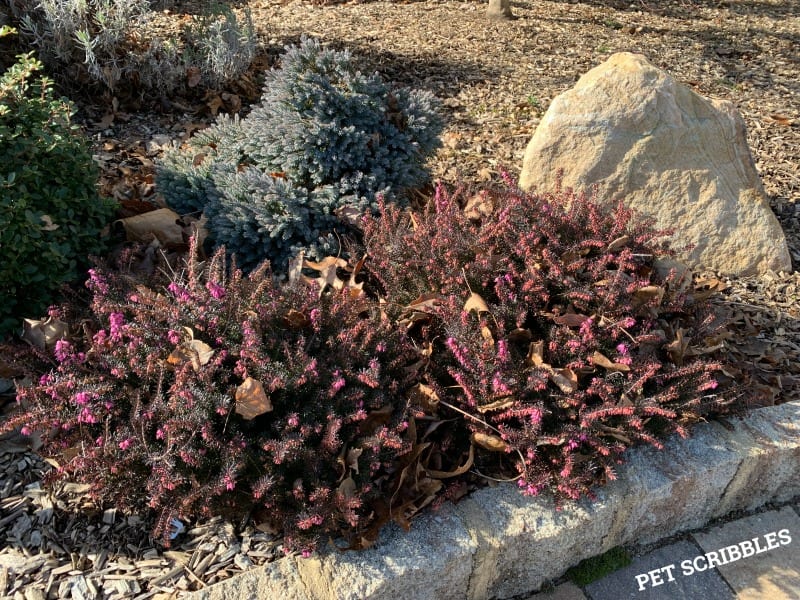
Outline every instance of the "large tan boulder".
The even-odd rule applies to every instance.
[[[680,257],[692,267],[704,266],[727,274],[748,275],[771,270],[792,270],[784,233],[771,210],[748,148],[744,122],[731,102],[703,98],[648,62],[642,55],[619,52],[581,77],[574,87],[554,99],[527,147],[519,185],[524,189],[553,190],[559,169],[563,171],[562,186],[582,190],[599,183],[599,200],[606,202],[621,199],[629,206],[656,219],[657,227],[675,229],[674,246],[691,244],[695,247]]]

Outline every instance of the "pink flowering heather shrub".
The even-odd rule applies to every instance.
[[[425,213],[412,215],[387,204],[379,217],[365,218],[366,272],[385,299],[388,313],[415,338],[425,357],[417,364],[418,384],[409,396],[422,418],[461,419],[469,430],[468,435],[441,435],[442,453],[453,457],[452,465],[465,461],[470,443],[476,450],[475,466],[511,474],[526,495],[550,489],[561,499],[573,499],[589,493],[590,485],[614,478],[614,467],[625,449],[641,441],[660,447],[660,438],[669,433],[687,434],[687,425],[727,405],[713,378],[720,365],[693,354],[692,343],[701,345],[713,322],[675,271],[663,269],[657,259],[670,253],[648,224],[638,224],[622,205],[603,209],[586,196],[559,191],[551,195],[529,195],[512,188],[477,194],[461,208],[462,198],[440,187]]]
[[[146,285],[126,273],[92,270],[87,284],[93,293],[93,319],[85,324],[86,339],[60,340],[55,349],[56,367],[36,383],[18,390],[21,411],[3,425],[4,430],[22,426],[24,434],[39,430],[44,436],[43,454],[54,457],[61,466],[50,477],[90,483],[93,498],[124,509],[150,510],[157,518],[155,535],[167,535],[170,519],[224,515],[238,518],[247,514],[285,534],[284,548],[310,551],[322,537],[354,534],[372,524],[371,500],[383,496],[387,467],[397,454],[407,450],[404,388],[415,354],[406,337],[381,316],[376,305],[345,291],[321,294],[316,283],[275,284],[266,265],[247,276],[225,267],[224,252],[219,250],[207,263],[199,263],[192,252],[183,272]]]

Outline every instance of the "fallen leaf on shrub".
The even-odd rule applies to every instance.
[[[269,535],[278,535],[282,530],[279,524],[273,521],[269,520],[262,521],[257,521],[255,525],[255,529],[262,532],[266,533]]]
[[[187,215],[181,217],[178,221],[178,225],[181,227],[184,244],[189,245],[190,238],[194,237],[196,241],[196,246],[199,254],[203,257],[205,256],[203,249],[205,241],[209,234],[207,227],[208,217],[203,213],[199,218]]]
[[[628,395],[624,393],[620,396],[620,400],[617,404],[618,407],[630,407],[635,406],[631,399],[627,396]]]
[[[440,400],[436,392],[429,385],[418,383],[409,390],[408,397],[409,401],[418,405],[424,409],[431,412],[436,411]]]
[[[309,318],[303,313],[294,309],[290,309],[284,317],[284,323],[291,329],[302,329],[306,327],[310,324]]]
[[[577,313],[565,313],[567,314],[553,316],[552,319],[556,324],[563,325],[570,327],[580,327],[589,317],[585,315]]]
[[[369,412],[366,419],[365,419],[359,423],[359,433],[368,433],[372,431],[377,427],[389,423],[392,414],[394,410],[393,406],[388,404],[381,408],[370,412]]]
[[[651,286],[645,286],[635,291],[634,295],[640,302],[649,302],[650,300],[657,299],[659,303],[664,296],[664,291],[663,287],[650,285]]]
[[[566,264],[572,263],[579,258],[584,257],[590,253],[590,248],[574,248],[566,251],[561,257],[562,261]]]
[[[595,352],[592,357],[593,364],[604,368],[610,371],[629,372],[631,367],[625,364],[612,361],[600,352]]]
[[[364,212],[351,205],[346,205],[336,209],[334,213],[340,220],[353,226],[359,227]],[[282,175],[285,179],[285,174],[281,174]]]
[[[287,275],[290,283],[295,283],[303,278],[302,271],[304,259],[304,252],[300,251],[295,257],[290,259],[288,266],[289,267]]]
[[[562,368],[558,369],[553,369],[549,374],[550,379],[563,393],[571,393],[577,390],[578,384],[577,374],[569,368]]]
[[[528,353],[526,359],[528,363],[535,367],[541,367],[544,363],[543,355],[544,341],[530,342]]]
[[[482,414],[493,411],[506,410],[504,409],[511,408],[514,404],[516,400],[512,397],[507,397],[490,403],[485,405],[480,405],[475,408]]]
[[[183,230],[177,222],[180,218],[177,213],[167,208],[163,208],[119,220],[124,228],[129,241],[149,242],[154,238],[158,240],[163,247],[183,245]]]
[[[364,294],[363,289],[364,282],[356,282],[356,278],[360,272],[367,259],[366,253],[354,266],[347,283],[349,294],[351,298],[357,298]]]
[[[485,191],[481,191],[468,199],[463,210],[466,217],[472,220],[479,220],[483,218],[489,217],[494,213],[495,207],[495,203],[494,198]],[[489,172],[489,178],[491,178],[491,172]]]
[[[630,446],[632,444],[632,440],[628,437],[619,429],[610,427],[602,424],[598,424],[598,426],[601,431],[617,440],[622,442]]]
[[[612,241],[607,247],[605,252],[614,252],[624,247],[631,241],[631,237],[627,235],[624,235]]]
[[[347,451],[345,462],[346,467],[352,469],[357,475],[359,472],[358,460],[363,452],[363,448],[352,448]]]
[[[423,311],[427,309],[430,310],[437,306],[441,303],[441,296],[437,293],[433,292],[429,292],[419,296],[409,304],[406,308]]]
[[[685,332],[683,328],[679,328],[676,333],[676,339],[667,345],[666,349],[673,363],[677,366],[682,366],[688,348],[691,340],[684,336]]]
[[[467,300],[464,305],[463,310],[466,312],[470,312],[474,310],[476,313],[489,312],[489,309],[487,304],[484,300],[479,294],[472,292]]]
[[[435,307],[439,305],[441,301],[439,294],[431,292],[420,296],[405,307],[405,311],[411,311],[403,313],[407,315],[398,320],[398,325],[404,326],[410,330],[417,322],[430,320],[430,315],[434,313]]]
[[[193,331],[189,328],[184,328],[190,332],[191,339],[180,344],[175,348],[167,358],[167,363],[174,366],[181,366],[187,362],[191,362],[193,369],[197,372],[203,366],[208,363],[215,352],[209,345],[202,341],[193,339]]]
[[[246,420],[251,420],[256,417],[274,410],[269,397],[265,392],[261,382],[248,376],[237,388],[235,394],[235,412],[240,415]]]
[[[409,422],[408,436],[412,446],[410,451],[397,457],[398,474],[392,484],[393,492],[389,501],[388,512],[391,517],[405,529],[410,528],[410,519],[420,510],[435,499],[436,495],[443,485],[441,481],[428,477],[425,468],[420,461],[425,450],[429,448],[431,444],[427,442],[420,444],[416,443],[416,431],[413,418]]]
[[[692,273],[691,268],[682,261],[667,257],[661,257],[654,260],[653,265],[653,269],[658,276],[659,280],[666,280],[674,270],[674,278],[667,284],[670,291],[675,292],[682,293],[688,290],[692,284]]]
[[[464,464],[451,471],[442,471],[428,468],[426,471],[429,476],[435,479],[444,479],[458,476],[464,474],[472,467],[474,460],[474,446],[470,444],[468,457]]]
[[[336,490],[346,499],[350,499],[356,495],[357,489],[356,484],[352,477],[348,477],[341,482]]]
[[[498,436],[476,432],[471,433],[471,441],[475,444],[487,450],[495,452],[506,452],[509,448],[508,444]]]
[[[49,317],[45,320],[23,319],[23,324],[24,332],[22,335],[22,339],[32,346],[44,350],[52,349],[57,341],[67,337],[69,326],[64,322],[56,318]]]
[[[316,281],[320,288],[320,296],[329,285],[335,290],[342,290],[345,286],[345,282],[337,276],[337,269],[347,267],[347,261],[338,257],[329,256],[318,262],[306,260],[304,260],[302,266],[319,272],[319,276],[315,278],[304,278],[308,281]]]

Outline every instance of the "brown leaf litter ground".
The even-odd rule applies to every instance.
[[[367,73],[377,69],[386,79],[433,91],[443,102],[447,120],[443,146],[430,165],[434,178],[449,184],[495,182],[503,168],[516,176],[528,141],[554,96],[573,86],[578,77],[616,51],[638,51],[701,94],[734,101],[746,120],[750,146],[773,209],[784,229],[795,266],[800,264],[800,18],[795,0],[639,0],[619,1],[526,0],[512,3],[516,19],[505,23],[485,20],[485,4],[473,1],[431,0],[403,3],[375,2],[336,4],[252,0],[233,3],[238,9],[251,8],[263,47],[259,68],[269,65],[285,44],[297,42],[303,34],[318,37],[333,47],[350,49]],[[38,480],[48,465],[17,440],[0,441],[0,597],[27,600],[46,598],[174,598],[280,556],[279,539],[250,528],[217,521],[189,525],[167,552],[148,539],[149,524],[136,517],[84,505],[80,487],[67,485],[52,495],[41,490]],[[711,300],[732,322],[724,348],[754,404],[766,405],[798,398],[800,378],[800,273],[796,272],[732,279],[711,273],[699,274],[703,287],[719,291]],[[174,99],[167,113],[126,112],[118,107],[85,107],[82,113],[104,172],[103,187],[135,212],[139,202],[153,199],[152,168],[164,144],[182,140],[209,122],[211,112],[231,110],[258,98],[258,78],[255,72],[227,91],[194,103]],[[179,9],[162,15],[165,24],[184,17]]]

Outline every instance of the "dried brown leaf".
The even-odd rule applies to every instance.
[[[645,286],[635,291],[634,295],[640,302],[648,302],[656,298],[660,302],[665,292],[664,288],[660,286],[650,285],[649,286]]]
[[[621,249],[625,246],[631,241],[631,237],[628,235],[624,235],[612,241],[606,248],[606,252],[614,252]]]
[[[338,257],[329,256],[318,262],[306,260],[305,259],[302,266],[319,272],[319,277],[310,279],[319,283],[321,295],[328,286],[336,290],[342,290],[345,286],[345,282],[337,276],[337,269],[347,267],[347,261]]]
[[[434,412],[437,410],[440,399],[434,389],[424,383],[418,383],[409,390],[408,397],[409,401],[420,406],[427,411]]]
[[[477,313],[489,312],[489,308],[486,302],[479,294],[472,292],[463,307],[464,312],[469,312],[474,310]]]
[[[506,397],[490,403],[483,405],[479,405],[475,408],[482,414],[489,412],[503,410],[510,408],[514,405],[515,399],[512,397]]]
[[[357,490],[356,484],[352,477],[347,476],[339,485],[336,491],[343,496],[342,497],[346,499],[350,499],[356,496]]]
[[[51,349],[55,346],[56,342],[67,337],[69,328],[68,324],[56,318],[50,317],[44,320],[28,319],[23,319],[23,327],[24,331],[21,337],[26,342],[32,346],[42,350]]]
[[[510,448],[508,444],[498,436],[477,432],[473,432],[471,436],[471,441],[475,444],[487,450],[495,452],[507,452]]]
[[[149,212],[118,220],[125,230],[128,241],[150,242],[154,237],[163,247],[184,245],[182,228],[178,223],[180,216],[169,208],[161,208]]]
[[[592,362],[593,364],[604,368],[610,371],[625,372],[630,371],[630,367],[625,364],[612,361],[600,352],[595,352],[592,357]]]
[[[366,418],[359,423],[359,431],[362,433],[368,433],[372,431],[377,427],[389,423],[392,414],[394,410],[393,405],[388,404],[379,409],[369,412]]]
[[[577,313],[567,313],[563,315],[554,315],[551,319],[557,324],[569,327],[580,327],[590,317],[586,315]]]
[[[432,469],[426,469],[426,473],[432,478],[437,479],[444,479],[458,476],[467,472],[472,466],[474,462],[474,446],[470,445],[469,449],[469,453],[465,463],[452,471],[443,471]]]
[[[464,213],[467,218],[473,220],[478,220],[489,217],[494,213],[495,207],[495,200],[487,191],[481,191],[468,199],[464,208]],[[491,172],[489,172],[489,178],[491,178]]]
[[[676,333],[676,339],[667,345],[666,349],[673,363],[678,366],[683,365],[684,359],[692,339],[685,337],[685,331],[683,328],[679,328]]]
[[[578,386],[578,378],[576,373],[572,370],[568,368],[552,369],[549,374],[549,378],[563,393],[571,393],[577,390]]]
[[[174,366],[181,366],[189,361],[195,371],[199,371],[201,367],[207,364],[215,352],[209,345],[202,341],[193,339],[193,331],[189,328],[183,328],[188,332],[190,339],[179,344],[170,354],[167,358],[167,364]]]
[[[306,327],[310,324],[310,319],[303,313],[294,309],[290,309],[284,317],[284,323],[291,329],[302,329]]]
[[[528,353],[526,359],[528,363],[535,367],[539,367],[545,364],[544,362],[543,355],[544,341],[540,340],[540,341],[530,343]]]
[[[237,388],[235,394],[235,412],[243,417],[244,419],[249,420],[273,410],[270,398],[266,393],[261,382],[251,377],[247,377]]]

